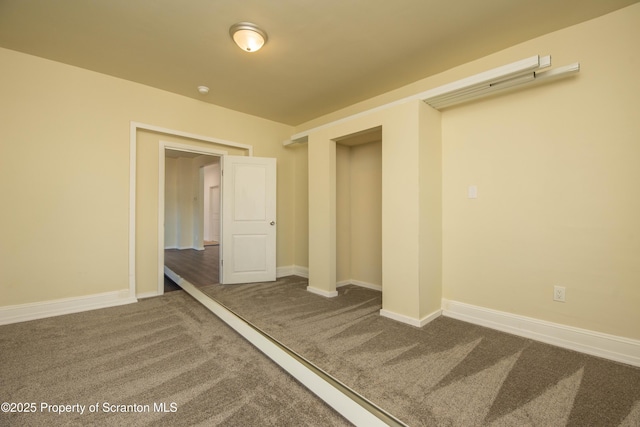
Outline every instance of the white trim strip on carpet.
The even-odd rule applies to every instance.
[[[193,285],[165,267],[165,272],[170,277],[185,291],[241,335],[262,352],[349,421],[357,426],[405,426],[407,425],[366,399],[319,368],[267,335],[249,322],[215,301]]]

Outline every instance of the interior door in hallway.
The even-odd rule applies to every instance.
[[[239,156],[222,156],[222,247],[220,283],[227,284],[275,281],[276,274],[276,159]]]
[[[219,242],[220,240],[220,189],[219,185],[209,187],[209,219],[208,217],[209,225],[209,235],[207,240]]]

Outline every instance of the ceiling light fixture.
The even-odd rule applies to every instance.
[[[208,94],[209,90],[210,89],[206,86],[198,86],[197,89],[200,94],[204,95]]]
[[[229,32],[235,43],[242,49],[247,52],[254,52],[260,49],[267,41],[268,37],[266,32],[253,23],[245,22],[240,22],[231,26]]]

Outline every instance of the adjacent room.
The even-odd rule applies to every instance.
[[[220,201],[221,176],[220,167],[220,158],[187,151],[165,149],[164,188],[164,260],[161,264],[179,276],[189,275],[189,282],[197,286],[219,283]],[[165,274],[165,282],[172,279]]]
[[[640,198],[636,196],[640,175],[640,87],[635,70],[640,67],[640,5],[637,0],[527,1],[325,1],[312,4],[296,0],[92,1],[0,0],[0,194],[3,204],[0,226],[0,388],[2,425],[124,424],[219,425],[640,425]]]

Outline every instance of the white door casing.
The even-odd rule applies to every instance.
[[[275,281],[276,275],[276,159],[239,156],[222,156],[222,251],[220,271],[220,283],[228,284]]]

